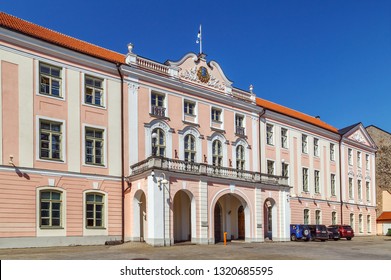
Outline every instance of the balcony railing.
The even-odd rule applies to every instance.
[[[151,112],[152,115],[161,117],[165,117],[165,113],[166,109],[165,107],[152,105]]]
[[[245,129],[244,127],[236,126],[236,134],[241,136],[245,136]]]
[[[265,174],[257,172],[217,166],[200,163],[196,163],[160,157],[152,156],[130,167],[130,177],[140,174],[148,170],[162,170],[179,173],[207,176],[219,178],[223,178],[229,180],[235,180],[273,185],[281,185],[288,186],[288,178],[286,177]]]

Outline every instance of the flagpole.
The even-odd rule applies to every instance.
[[[202,54],[202,27],[200,23],[200,54]]]

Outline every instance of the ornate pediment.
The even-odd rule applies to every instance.
[[[365,146],[369,147],[368,148],[376,150],[377,149],[376,145],[362,124],[363,123],[360,123],[353,125],[340,130],[340,134],[342,135],[345,140],[343,140],[349,142],[352,144],[356,143]]]
[[[357,130],[357,131],[353,133],[353,134],[348,137],[348,138],[352,140],[360,143],[365,145],[369,145],[368,141],[365,138],[363,134],[360,130]]]

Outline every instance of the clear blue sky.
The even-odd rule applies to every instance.
[[[182,0],[138,1],[125,0],[95,1],[69,0],[60,2],[43,0],[23,0],[6,1],[0,0],[0,6],[2,11],[43,26],[94,44],[125,54],[127,43],[131,42],[135,45],[134,52],[141,56],[160,62],[179,59],[188,52],[198,53],[199,47],[195,42],[200,22],[203,30],[203,49],[208,59],[217,61],[229,79],[233,81],[236,88],[247,89],[251,83],[257,96],[314,116],[319,115],[321,119],[339,129],[360,121],[366,126],[373,124],[391,133],[391,0],[296,0],[186,1]]]

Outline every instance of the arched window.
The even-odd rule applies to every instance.
[[[97,193],[89,193],[87,194],[86,195],[86,227],[91,228],[96,228],[103,227],[104,225],[104,195]]]
[[[223,160],[222,151],[222,146],[221,141],[217,140],[214,140],[212,144],[212,162],[214,166],[222,166],[222,158]]]
[[[62,227],[62,192],[49,190],[41,190],[40,193],[40,227],[43,228]]]
[[[236,149],[236,168],[241,170],[245,169],[245,151],[243,146],[242,145],[238,145]]]
[[[194,135],[189,134],[185,136],[184,143],[184,147],[185,161],[194,162],[195,162],[196,151],[195,144],[196,144]]]
[[[163,130],[159,128],[157,128],[152,131],[152,154],[158,156],[160,156],[165,157],[166,145],[165,135]]]

